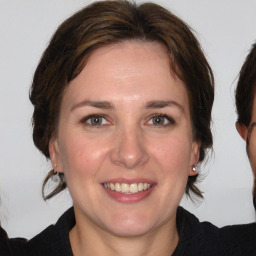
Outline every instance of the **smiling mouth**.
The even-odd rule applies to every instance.
[[[149,190],[152,186],[152,184],[144,183],[134,183],[130,184],[124,183],[103,183],[104,187],[113,191],[115,191],[119,193],[126,194],[136,194],[143,191]]]

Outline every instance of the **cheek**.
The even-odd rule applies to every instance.
[[[155,161],[157,164],[158,177],[160,177],[158,180],[159,190],[162,194],[157,199],[164,207],[162,212],[163,216],[168,217],[173,211],[173,207],[178,205],[185,190],[189,173],[190,163],[191,150],[192,146],[189,141],[189,137],[183,136],[176,136],[171,138],[167,138],[163,141],[159,141],[152,146],[151,156],[153,156]]]
[[[155,144],[152,148],[151,155],[154,159],[154,161],[157,165],[158,174],[160,178],[159,183],[163,190],[161,191],[167,196],[162,198],[168,206],[170,201],[176,202],[178,203],[181,197],[184,193],[189,173],[191,153],[191,149],[192,145],[190,144],[188,139],[183,139],[185,135],[181,138],[179,137],[166,139],[166,140]]]
[[[108,147],[106,141],[102,140],[98,140],[86,139],[82,136],[72,136],[68,137],[66,136],[64,141],[60,141],[60,158],[63,172],[68,176],[71,174],[82,174],[86,175],[97,171],[100,166],[104,160],[106,153],[107,155]]]
[[[166,168],[170,167],[168,168],[174,167],[179,171],[187,169],[190,163],[190,160],[192,145],[189,138],[178,136],[172,136],[172,137],[157,141],[157,142],[153,143],[152,147],[152,154],[158,162],[159,163]]]

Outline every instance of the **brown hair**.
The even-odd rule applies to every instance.
[[[238,118],[237,117],[237,122],[244,125],[248,127],[251,121],[252,115],[253,102],[255,97],[256,81],[256,43],[254,44],[253,44],[249,53],[247,56],[245,61],[240,71],[237,85],[235,93],[236,107]]]
[[[95,2],[76,13],[61,24],[55,33],[44,53],[35,72],[30,94],[30,100],[34,106],[33,121],[33,137],[35,146],[49,159],[48,143],[56,130],[63,91],[70,81],[78,75],[86,64],[86,60],[91,52],[99,46],[119,42],[126,40],[157,41],[165,46],[170,55],[172,70],[183,80],[187,87],[194,135],[194,139],[200,141],[200,161],[204,160],[206,152],[212,145],[212,136],[210,128],[211,122],[211,112],[214,95],[214,81],[211,69],[196,38],[187,24],[177,17],[159,5],[152,3],[137,4],[126,0],[112,0]],[[186,191],[187,195],[190,190],[202,198],[202,194],[194,184],[198,176],[190,176],[188,180]],[[52,197],[66,187],[64,177],[60,175],[60,183],[45,199]],[[53,176],[53,169],[44,180],[43,191],[47,181]]]
[[[252,119],[253,105],[255,97],[256,89],[256,43],[254,43],[251,48],[240,71],[237,86],[235,91],[236,107],[238,117],[237,120],[238,123],[247,127],[248,131],[246,142],[246,149],[249,159],[251,154],[249,149],[250,137],[253,129],[255,129],[255,123],[251,123]],[[254,189],[253,187],[254,206],[256,209],[256,175],[254,172]]]

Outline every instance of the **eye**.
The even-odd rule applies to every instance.
[[[166,115],[162,114],[154,114],[149,121],[150,126],[151,125],[158,126],[167,126],[172,124],[176,124],[175,123],[174,119]]]
[[[81,122],[91,126],[95,126],[98,127],[103,125],[107,125],[109,123],[105,118],[104,116],[100,115],[90,115],[88,116],[84,118],[83,118]]]

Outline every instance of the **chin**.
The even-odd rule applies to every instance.
[[[144,216],[137,217],[135,216],[126,216],[126,219],[124,216],[120,216],[116,218],[115,217],[113,222],[107,224],[106,227],[108,231],[109,232],[117,236],[122,237],[130,237],[141,236],[145,234],[151,230],[153,225],[152,220]]]
[[[116,226],[113,230],[113,226],[110,230],[109,228],[109,232],[116,236],[121,237],[131,237],[129,238],[135,237],[142,236],[149,232],[151,229],[147,226],[141,226],[141,224],[140,222],[140,226],[131,224],[129,225],[124,225]]]

